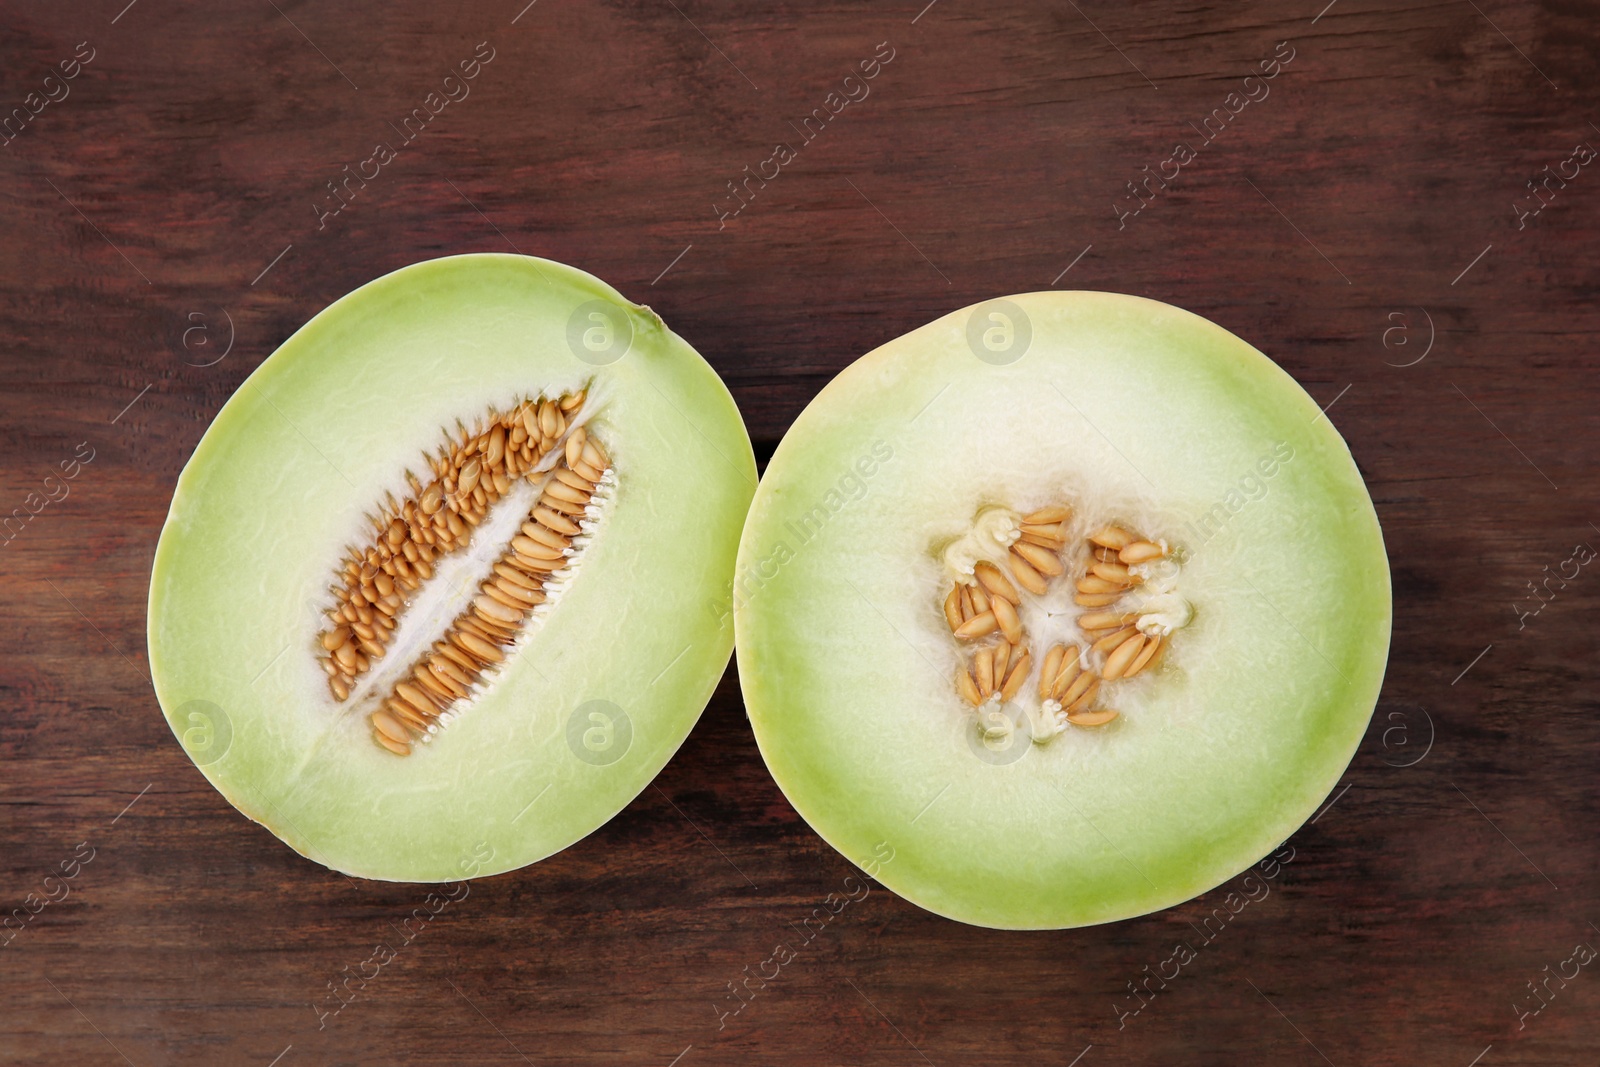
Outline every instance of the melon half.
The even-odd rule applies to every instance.
[[[845,369],[804,411],[777,449],[757,492],[741,540],[733,594],[742,688],[760,750],[785,796],[823,838],[898,894],[943,916],[994,928],[1060,928],[1112,921],[1179,904],[1241,872],[1291,834],[1332,790],[1362,739],[1380,690],[1390,636],[1390,580],[1378,519],[1347,447],[1313,400],[1266,356],[1213,323],[1160,302],[1101,292],[1049,292],[1013,296],[956,312],[880,347]]]
[[[756,471],[749,441],[729,393],[707,363],[655,315],[580,270],[527,256],[475,254],[423,262],[375,280],[319,313],[251,374],[216,417],[180,477],[154,561],[149,604],[149,650],[156,692],[174,734],[208,779],[237,808],[313,860],[349,874],[388,880],[438,881],[517,868],[564,848],[606,822],[646,786],[685,738],[727,665],[734,635],[725,596]]]

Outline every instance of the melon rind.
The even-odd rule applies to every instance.
[[[969,325],[992,305],[960,310],[888,343],[850,365],[806,408],[780,444],[761,481],[741,541],[734,596],[741,685],[760,750],[784,795],[823,838],[898,894],[938,914],[990,928],[1058,928],[1108,922],[1179,904],[1238,874],[1289,836],[1331,791],[1359,745],[1377,699],[1389,646],[1391,608],[1388,567],[1376,514],[1346,444],[1306,392],[1261,352],[1201,317],[1155,301],[1105,292],[1046,292],[1007,297],[1032,332],[1025,354],[1012,362],[979,359]],[[1025,510],[1064,500],[1078,507],[1081,536],[1090,517],[1115,518],[1187,550],[1180,591],[1195,606],[1194,622],[1176,634],[1158,669],[1107,688],[1100,703],[1123,713],[1110,727],[1069,730],[1011,763],[984,762],[972,751],[973,712],[954,695],[957,653],[939,604],[950,587],[933,549],[964,531],[980,507],[1002,504]]]
[[[726,599],[741,524],[756,483],[751,445],[730,395],[711,367],[654,314],[583,271],[535,257],[476,253],[423,262],[381,277],[332,304],[294,334],[247,378],[207,430],[179,479],[154,560],[149,603],[149,652],[157,696],[175,733],[223,796],[302,854],[332,869],[369,878],[426,882],[514,869],[558,851],[602,825],[643,789],[683,741],[727,665],[734,637]],[[610,452],[619,480],[603,528],[584,554],[576,582],[495,681],[441,736],[402,760],[372,743],[369,723],[330,698],[315,644],[334,568],[346,544],[371,536],[366,514],[441,442],[444,429],[544,390],[554,393],[589,385],[594,432]],[[615,762],[579,758],[568,729],[579,706],[607,700],[628,715],[632,742]],[[569,340],[574,313],[593,300],[619,310],[632,330],[631,347],[612,363],[582,358]],[[220,753],[215,746],[218,716],[231,739]]]

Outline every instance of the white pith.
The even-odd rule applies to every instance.
[[[975,584],[974,571],[976,563],[982,561],[1003,561],[1006,552],[1020,537],[1021,516],[1008,508],[995,506],[982,509],[974,519],[970,529],[947,546],[942,553],[942,558],[952,580],[968,585]]]

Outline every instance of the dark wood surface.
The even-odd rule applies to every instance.
[[[1600,966],[1565,962],[1599,942],[1596,627],[1600,572],[1568,563],[1536,616],[1530,589],[1599,537],[1599,167],[1570,164],[1536,216],[1527,183],[1599,139],[1600,7],[1572,0],[1289,3],[811,4],[497,2],[334,5],[275,0],[226,4],[7,4],[0,29],[0,109],[63,90],[0,149],[0,505],[9,513],[85,441],[94,459],[4,546],[0,607],[0,904],[68,889],[0,947],[0,1062],[158,1064],[1118,1064],[1600,1064]],[[435,254],[507,248],[576,263],[658,309],[728,380],[763,458],[820,385],[867,348],[980,297],[1059,286],[1141,293],[1197,310],[1270,353],[1328,409],[1368,479],[1389,543],[1396,592],[1393,656],[1377,717],[1332,807],[1290,839],[1295,859],[1134,1017],[1130,993],[1228,893],[1106,928],[1032,934],[983,932],[933,917],[879,889],[845,909],[735,1015],[733,994],[852,871],[799,820],[762,767],[731,670],[697,730],[659,779],[607,827],[544,864],[470,885],[320,1029],[316,1005],[425,899],[426,888],[350,881],[300,858],[228,807],[174,744],[150,689],[143,636],[148,569],[175,478],[206,425],[244,376],[314,312],[373,276]],[[359,162],[482,41],[495,52],[470,89],[320,230],[328,183]],[[894,58],[809,144],[792,128],[883,43]],[[1294,58],[1206,145],[1193,130],[1285,40]],[[1179,177],[1119,229],[1115,202],[1183,142],[1199,148]],[[799,143],[794,160],[720,229],[715,205],[781,141]],[[65,90],[47,74],[93,49]]]

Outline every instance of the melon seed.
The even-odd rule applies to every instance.
[[[1020,619],[1010,601],[997,595],[991,602],[990,612],[994,617],[998,626],[1004,634],[1007,641],[1019,643],[1022,637],[1022,627]]]
[[[1015,553],[1024,559],[1039,573],[1052,577],[1058,576],[1064,572],[1064,567],[1054,552],[1025,541],[1019,541],[1011,547]]]
[[[1027,559],[1017,553],[1015,544],[1007,560],[1013,575],[1019,584],[1038,597],[1044,595],[1048,587],[1043,577],[1031,564]]]
[[[982,703],[983,698],[968,671],[963,667],[957,669],[957,686],[959,694],[972,705],[976,707]]]
[[[1031,659],[1028,649],[1023,649],[1000,690],[1002,701],[1011,701],[1017,694],[1026,680],[1029,670]]]
[[[1122,548],[1119,553],[1119,560],[1125,564],[1136,564],[1146,562],[1164,557],[1167,553],[1161,546],[1147,541],[1136,541]]]
[[[1136,538],[1130,533],[1116,525],[1103,527],[1090,535],[1089,540],[1094,544],[1108,549],[1119,550],[1133,542]]]
[[[1159,653],[1164,643],[1165,639],[1160,635],[1148,637],[1143,649],[1124,673],[1123,678],[1131,678],[1147,667]]]
[[[1022,522],[1026,525],[1046,525],[1059,523],[1070,517],[1070,511],[1066,506],[1057,505],[1042,508],[1023,517]]]
[[[1020,604],[1020,596],[1011,581],[993,564],[987,561],[979,561],[974,568],[974,577],[992,594],[1010,601],[1013,605]]]
[[[1102,636],[1091,645],[1091,653],[1104,655],[1108,654],[1129,638],[1139,633],[1135,626],[1128,625]]]
[[[956,637],[966,639],[971,639],[984,636],[995,631],[998,627],[998,621],[992,611],[985,611],[962,624],[955,632]]]
[[[985,648],[979,650],[974,657],[974,671],[979,692],[985,697],[989,696],[994,690],[993,662],[994,648]]]
[[[959,629],[963,621],[961,609],[961,590],[959,586],[953,586],[951,591],[947,596],[943,604],[943,608],[947,623],[953,632]]]
[[[1143,648],[1145,639],[1143,635],[1135,633],[1120,644],[1109,654],[1101,672],[1102,677],[1107,680],[1112,680],[1122,676]]]

